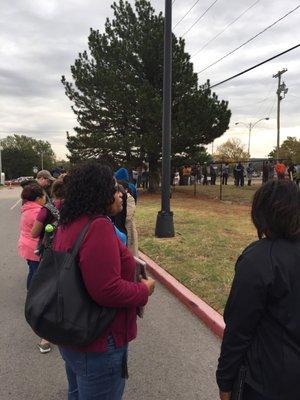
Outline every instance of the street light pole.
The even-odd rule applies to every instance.
[[[172,0],[165,0],[165,11],[164,34],[164,67],[163,90],[163,121],[162,144],[162,184],[161,188],[162,192],[161,201],[161,210],[157,216],[155,232],[155,236],[162,238],[174,236],[174,231],[173,214],[170,210],[170,186],[171,164],[171,120],[172,98],[172,18]]]
[[[252,123],[250,122],[249,126],[249,130],[248,145],[248,149],[249,159],[250,157],[250,149],[251,135],[252,127]]]
[[[44,167],[44,156],[43,158],[44,154],[45,153],[41,152],[41,168],[43,171]]]
[[[247,126],[249,130],[248,137],[248,149],[249,159],[250,157],[250,153],[251,135],[253,127],[261,121],[264,120],[269,120],[269,117],[265,117],[258,120],[254,123],[250,122],[249,124],[241,122],[236,122],[235,125],[243,124],[243,125]]]

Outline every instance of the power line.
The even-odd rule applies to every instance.
[[[210,86],[211,89],[220,85],[231,80],[248,72],[268,62],[285,54],[299,47],[300,47],[300,43],[296,45],[274,56],[258,64],[230,77],[214,85]]]
[[[252,8],[261,0],[257,0],[245,10],[237,17],[230,23],[220,32],[207,42],[192,56],[192,58],[199,54],[200,52],[210,44],[217,38],[222,35],[225,31],[237,21]]]
[[[290,11],[282,17],[277,20],[260,32],[242,44],[222,57],[206,67],[198,72],[197,73],[199,74],[205,71],[211,67],[215,65],[244,46],[255,39],[256,38],[263,33],[278,23],[292,13],[297,10],[300,6],[300,4],[294,8],[294,9]]]
[[[181,37],[183,37],[198,23],[211,8],[216,4],[218,0],[215,0],[203,13],[191,26]]]
[[[200,0],[197,0],[187,12],[175,25],[173,28],[174,29],[179,25],[192,10]]]

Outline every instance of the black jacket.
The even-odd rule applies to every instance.
[[[244,251],[237,261],[235,275],[230,294],[225,308],[224,319],[226,324],[217,373],[217,383],[222,391],[231,391],[234,379],[242,362],[247,366],[246,382],[261,394],[272,400],[300,400],[300,242],[290,242],[282,239],[273,241],[265,239],[253,243]]]

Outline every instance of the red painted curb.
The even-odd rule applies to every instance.
[[[146,255],[139,251],[139,257],[147,263],[147,268],[152,275],[159,281],[186,306],[219,337],[222,338],[225,326],[223,318],[220,314],[183,285]]]

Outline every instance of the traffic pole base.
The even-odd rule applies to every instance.
[[[173,212],[160,211],[157,216],[155,232],[155,236],[159,238],[168,238],[173,237],[175,236],[174,229],[173,216]]]

